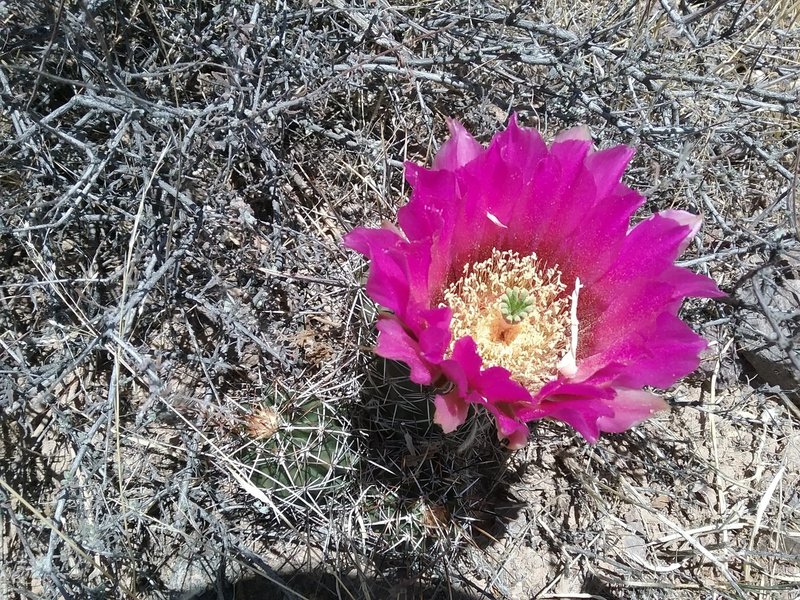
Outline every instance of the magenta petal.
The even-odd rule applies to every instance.
[[[589,362],[598,363],[597,355],[607,354],[606,360],[621,360],[633,364],[650,365],[646,371],[649,385],[669,386],[678,378],[697,368],[700,338],[673,316],[686,296],[717,297],[723,294],[710,279],[673,265],[673,261],[692,235],[697,231],[697,218],[677,210],[655,215],[636,226],[628,235],[613,266],[602,277],[587,288],[580,318],[593,324],[584,337],[583,355]],[[653,329],[658,318],[669,331]]]
[[[596,422],[601,432],[620,433],[640,423],[660,411],[666,410],[669,406],[664,399],[657,395],[640,389],[616,389],[615,399],[609,404],[613,411],[613,416],[600,416]]]
[[[437,171],[425,169],[411,163],[406,163],[405,168],[406,179],[413,188],[411,200],[397,211],[398,224],[410,241],[423,239],[431,241],[435,238],[441,238],[443,227],[453,228],[459,207],[457,202],[459,191],[456,185],[456,177],[451,171]]]
[[[632,148],[627,146],[617,146],[602,151],[590,153],[584,162],[586,173],[593,177],[595,185],[597,199],[601,200],[611,194],[620,182],[625,169],[636,151]]]
[[[720,290],[714,281],[706,276],[698,274],[681,267],[669,267],[662,278],[676,289],[676,297],[689,297],[712,298],[724,297],[726,294]]]
[[[444,433],[450,433],[465,422],[468,412],[468,404],[461,395],[454,390],[449,393],[436,395],[434,402],[435,407],[434,422],[442,427]]]
[[[370,259],[373,254],[379,254],[385,247],[395,247],[403,240],[396,232],[391,229],[385,228],[372,229],[359,227],[346,234],[343,238],[343,244],[348,247],[366,256]]]
[[[408,364],[412,381],[424,384],[451,382],[450,392],[436,396],[436,422],[449,432],[464,422],[469,404],[480,404],[495,417],[499,437],[507,438],[512,448],[525,444],[528,421],[551,417],[568,423],[593,443],[602,432],[621,432],[666,406],[656,395],[640,390],[644,386],[666,387],[695,368],[707,343],[676,316],[685,297],[716,297],[723,294],[712,281],[673,264],[699,230],[702,218],[682,211],[666,210],[630,228],[630,219],[644,199],[620,181],[634,150],[623,145],[594,152],[589,132],[584,126],[560,133],[548,148],[538,132],[520,127],[513,115],[506,130],[495,135],[486,150],[456,121],[448,122],[451,135],[437,154],[432,170],[408,163],[405,177],[413,189],[409,203],[398,211],[398,227],[375,230],[357,229],[345,237],[345,244],[367,256],[371,263],[366,293],[394,314],[379,318],[377,354]],[[447,286],[456,283],[467,265],[488,258],[494,250],[536,255],[541,264],[557,268],[569,296],[579,278],[582,284],[576,311],[580,326],[576,369],[553,367],[552,382],[526,390],[505,367],[484,360],[471,336],[452,340],[450,309],[442,304]],[[481,298],[490,306],[497,298]]]
[[[409,300],[409,283],[407,270],[402,263],[404,259],[402,252],[398,253],[398,249],[404,242],[395,232],[385,229],[373,229],[357,228],[346,235],[343,241],[345,245],[367,256],[372,261],[366,287],[368,293],[377,303],[396,312],[404,313]]]
[[[529,434],[528,426],[513,414],[508,411],[503,411],[498,406],[489,404],[487,408],[495,418],[499,439],[508,439],[508,447],[514,449],[524,445]]]
[[[693,235],[695,228],[683,218],[672,218],[676,213],[681,217],[689,214],[678,211],[667,211],[667,213],[658,213],[634,227],[627,236],[614,264],[598,284],[604,295],[615,296],[617,289],[624,285],[630,285],[631,281],[652,279],[665,271],[679,255]]]
[[[446,359],[439,364],[443,375],[452,385],[457,393],[464,398],[470,393],[470,385],[466,374],[463,367],[458,361],[450,359]]]
[[[507,446],[509,450],[515,450],[524,447],[527,443],[530,432],[528,426],[520,423],[519,426],[513,431],[505,435],[508,441]],[[498,431],[499,438],[501,434]]]
[[[484,259],[491,253],[491,249],[499,238],[506,233],[489,217],[492,195],[487,192],[489,188],[478,184],[488,178],[481,177],[477,166],[492,168],[499,162],[496,151],[491,150],[475,162],[476,170],[468,173],[462,171],[457,174],[457,185],[461,203],[453,224],[454,228],[450,248],[453,263],[459,265]]]
[[[520,413],[531,408],[532,400],[530,392],[523,386],[511,379],[510,374],[507,370],[500,367],[492,367],[481,372],[480,393],[486,408],[495,418],[499,438],[508,438],[510,448],[520,447],[516,445],[524,442],[528,435],[528,428]]]
[[[456,362],[462,367],[469,385],[474,388],[479,387],[480,377],[480,368],[482,364],[482,360],[477,351],[477,346],[474,340],[468,336],[464,336],[455,342],[451,355],[452,360]]]
[[[545,156],[527,175],[528,179],[520,189],[518,201],[512,205],[511,212],[506,224],[509,228],[507,238],[512,249],[521,253],[528,254],[538,247],[541,239],[547,235],[549,225],[557,218],[560,205],[560,171],[558,163],[552,156]]]
[[[514,443],[527,436],[527,427],[517,413],[521,410],[531,408],[531,396],[529,391],[523,386],[511,379],[510,374],[506,369],[498,367],[481,370],[481,360],[474,341],[471,337],[462,337],[454,345],[451,358],[441,363],[442,372],[454,384],[455,388],[452,393],[462,398],[467,398],[467,402],[480,404],[495,416],[500,437],[507,437]]]
[[[480,390],[483,396],[493,403],[525,403],[531,401],[531,394],[526,388],[512,379],[509,371],[501,367],[491,367],[481,372],[480,386]]]
[[[632,282],[629,287],[620,289],[615,297],[604,299],[610,304],[605,306],[602,315],[591,317],[592,327],[584,337],[583,354],[592,355],[622,343],[640,338],[642,330],[650,327],[659,314],[666,311],[674,301],[674,289],[667,284],[656,282]],[[586,319],[585,315],[581,318]]]
[[[487,244],[494,246],[497,239],[504,236],[509,223],[513,208],[524,193],[522,174],[517,165],[510,163],[503,158],[502,151],[511,149],[493,143],[479,162],[481,168],[460,174],[459,181],[464,191],[464,216],[471,219],[477,229],[469,230],[474,234],[468,237],[480,245]],[[465,226],[471,226],[468,221]]]
[[[553,144],[556,144],[568,141],[573,141],[575,140],[583,142],[592,142],[592,137],[589,128],[585,125],[579,125],[570,129],[560,132],[554,137]]]
[[[418,337],[420,350],[423,357],[432,362],[437,363],[441,362],[450,344],[451,338],[451,333],[449,328],[451,317],[451,311],[448,307],[443,307],[426,311],[420,314],[422,321],[422,329]]]
[[[678,249],[677,257],[687,248],[689,243],[699,231],[702,224],[702,217],[685,211],[675,210],[666,210],[658,213],[662,218],[670,219],[683,226],[688,228],[683,241]]]
[[[572,398],[550,403],[546,405],[547,417],[559,420],[568,424],[579,433],[590,443],[594,444],[598,439],[601,431],[597,421],[601,416],[612,415],[614,411],[600,401],[592,402],[586,399]]]
[[[433,170],[443,170],[454,171],[459,168],[468,164],[483,152],[483,148],[466,130],[458,121],[452,119],[448,119],[448,126],[451,136],[442,146],[434,158],[433,165]]]
[[[690,327],[674,315],[662,314],[657,319],[654,326],[646,335],[641,345],[628,350],[632,355],[626,370],[622,372],[617,381],[620,386],[639,387],[646,385],[661,388],[667,388],[680,378],[694,371],[699,366],[701,353],[708,345],[705,339],[692,331]]]
[[[530,234],[537,242],[533,248],[539,256],[552,257],[554,263],[579,275],[578,265],[593,274],[606,269],[624,238],[630,215],[644,200],[620,184],[621,174],[631,155],[631,149],[622,146],[599,152],[590,152],[591,142],[572,139],[553,144],[549,160],[540,161],[541,168],[548,167],[533,184],[538,193],[549,199],[542,206],[550,202],[556,204],[552,216],[540,221]],[[605,256],[601,262],[590,261],[582,263],[576,258],[571,258],[571,247],[581,243],[588,252],[601,247]],[[591,170],[587,167],[592,162],[608,167],[608,172]],[[605,222],[616,224],[622,221],[623,228],[618,224],[614,230],[604,230]],[[587,231],[597,240],[586,239]],[[607,240],[613,244],[603,244]]]
[[[375,353],[387,359],[402,361],[410,367],[410,378],[413,382],[424,385],[431,385],[438,375],[438,368],[431,364],[422,357],[418,343],[408,335],[402,324],[395,317],[385,317],[378,320],[376,327],[379,332]]]
[[[591,153],[592,146],[591,139],[585,140],[578,138],[573,138],[553,143],[550,150],[550,155],[558,165],[560,176],[559,186],[575,200],[574,190],[579,176],[584,173],[586,157]],[[594,196],[578,200],[584,203],[588,200],[592,204],[594,200]]]
[[[615,385],[633,388],[647,385],[662,388],[667,388],[680,378],[694,371],[700,363],[700,354],[707,346],[707,342],[676,316],[664,312],[650,324],[633,335],[624,336],[618,343],[582,360],[579,366],[577,378],[591,378],[594,382],[598,376],[611,367]]]
[[[482,361],[477,352],[477,348],[471,337],[463,337],[456,341],[450,358],[441,362],[440,367],[446,378],[450,381],[461,396],[465,397],[480,384],[480,368]]]
[[[607,271],[616,258],[625,240],[631,216],[645,202],[642,196],[621,185],[612,195],[591,209],[587,208],[583,218],[579,220],[574,230],[568,237],[564,237],[552,252],[552,260],[561,267],[564,280],[571,283],[578,276],[585,285],[591,284]]]
[[[491,148],[497,148],[501,159],[507,166],[521,174],[530,173],[533,167],[543,158],[547,155],[548,149],[539,132],[534,129],[520,128],[517,122],[516,113],[511,117],[507,130],[496,135],[492,142]]]
[[[596,442],[599,437],[600,429],[597,423],[598,418],[602,416],[613,416],[613,411],[608,405],[614,396],[613,390],[606,387],[600,387],[587,383],[576,384],[565,380],[556,380],[546,385],[540,392],[534,400],[536,407],[530,410],[527,414],[521,413],[530,420],[544,418],[553,418],[567,423],[582,435],[590,443]]]

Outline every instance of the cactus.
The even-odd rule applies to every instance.
[[[254,409],[245,421],[246,432],[254,441],[247,450],[244,462],[251,465],[251,482],[290,504],[292,499],[301,499],[319,501],[326,495],[339,490],[349,482],[348,472],[352,471],[355,460],[350,433],[342,416],[334,413],[327,405],[314,395],[304,399],[293,398],[277,391],[261,405]]]

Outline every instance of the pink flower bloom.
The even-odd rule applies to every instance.
[[[412,381],[441,388],[435,399],[435,420],[448,433],[464,423],[470,404],[482,406],[496,418],[498,433],[513,449],[526,444],[529,421],[549,417],[568,423],[593,444],[602,432],[622,432],[667,406],[663,399],[642,387],[666,388],[695,369],[707,343],[676,316],[684,298],[723,296],[712,280],[673,264],[699,229],[702,218],[676,209],[660,212],[630,228],[630,218],[645,199],[620,181],[634,150],[624,145],[594,152],[588,129],[580,127],[563,132],[548,146],[536,131],[519,127],[514,116],[485,150],[458,122],[449,121],[451,135],[435,157],[432,170],[408,163],[405,176],[413,189],[410,201],[397,212],[398,225],[378,229],[356,228],[343,242],[372,261],[365,291],[388,311],[379,317],[376,354],[408,364]]]

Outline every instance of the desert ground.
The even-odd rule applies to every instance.
[[[305,1],[0,0],[0,598],[187,600],[258,599],[794,599],[800,596],[800,8],[796,0],[464,1]],[[624,181],[649,198],[634,220],[672,207],[703,215],[704,226],[679,263],[715,279],[727,298],[686,301],[681,316],[711,343],[697,372],[664,393],[671,409],[624,434],[605,436],[593,447],[562,423],[537,421],[525,449],[505,451],[485,413],[449,436],[431,422],[431,390],[410,383],[402,367],[374,356],[376,307],[363,290],[367,264],[340,241],[355,226],[391,222],[409,195],[402,168],[406,160],[428,165],[447,136],[447,117],[457,118],[484,144],[512,115],[550,140],[560,130],[585,123],[599,149],[623,143],[638,148]]]

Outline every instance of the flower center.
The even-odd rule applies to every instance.
[[[509,370],[516,381],[527,386],[540,385],[554,377],[559,367],[559,361],[570,351],[570,300],[558,269],[553,267],[546,268],[538,262],[536,254],[521,256],[515,252],[494,249],[490,258],[482,262],[465,265],[462,277],[448,287],[444,293],[444,303],[451,308],[453,314],[451,324],[453,342],[469,334],[474,340],[486,366],[500,366]]]

